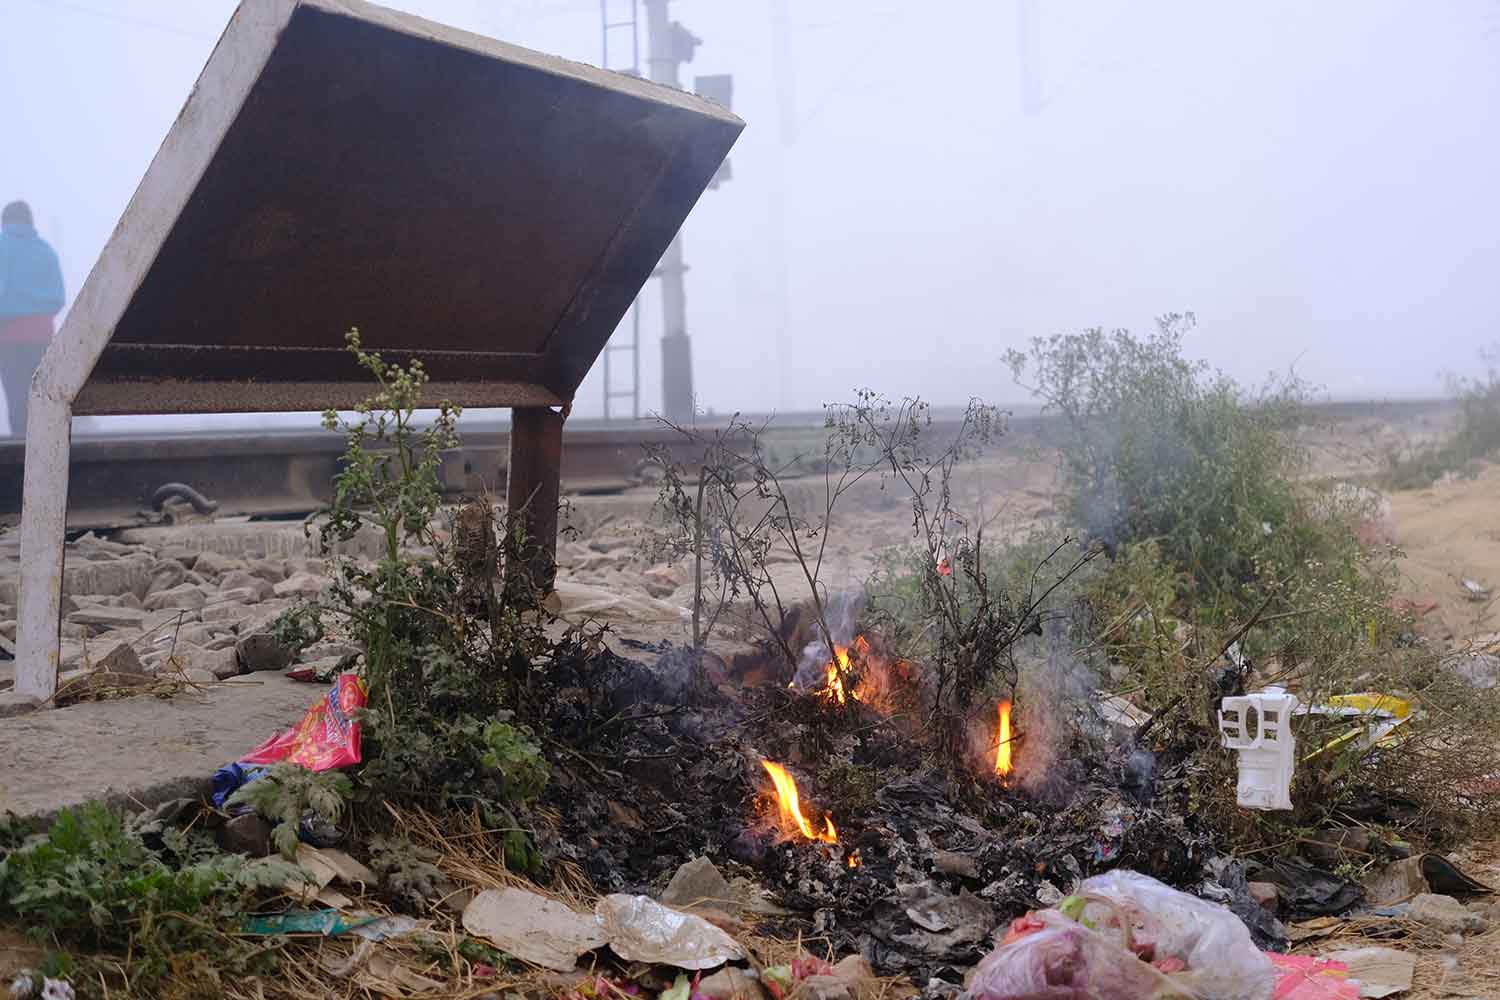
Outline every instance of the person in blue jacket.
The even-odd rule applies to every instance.
[[[21,200],[6,205],[0,213],[0,380],[6,400],[11,435],[24,437],[25,431],[29,383],[54,333],[53,319],[66,303],[59,260],[51,247],[38,235],[29,206]]]

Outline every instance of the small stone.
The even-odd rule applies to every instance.
[[[1249,882],[1247,886],[1248,895],[1260,906],[1273,914],[1279,910],[1279,890],[1275,884],[1263,882]]]
[[[654,566],[641,573],[641,580],[645,590],[653,597],[664,598],[674,593],[681,583],[677,568],[670,566]]]
[[[325,578],[311,573],[303,572],[297,572],[281,582],[274,585],[274,594],[279,597],[301,597],[310,598],[317,597],[329,583]]]
[[[977,878],[979,873],[975,859],[968,855],[936,849],[933,856],[934,869],[941,873],[969,878]]]
[[[102,630],[114,628],[139,627],[147,615],[144,611],[127,608],[114,608],[103,606],[86,606],[69,614],[67,620],[72,623]]]
[[[174,588],[185,582],[187,575],[187,570],[179,561],[167,559],[158,559],[150,568],[150,583],[148,589],[148,595]]]
[[[147,611],[156,612],[166,610],[194,610],[203,608],[206,602],[204,594],[195,586],[185,582],[170,588],[149,594],[144,602]]]
[[[802,980],[799,990],[809,1000],[854,1000],[848,982],[840,977],[831,975],[813,975]]]
[[[248,573],[273,585],[286,579],[287,573],[285,560],[274,559],[253,559],[248,564]]]
[[[190,646],[179,648],[173,658],[182,668],[205,671],[216,679],[223,680],[237,676],[241,673],[238,656],[234,648],[220,649],[211,649]]]
[[[269,855],[271,828],[267,822],[255,813],[247,813],[232,818],[220,828],[217,835],[218,843],[225,852],[244,854],[254,857],[265,857]]]
[[[1455,899],[1445,895],[1424,893],[1416,896],[1411,902],[1409,918],[1416,922],[1432,927],[1445,933],[1473,933],[1485,930],[1489,924],[1486,918],[1471,912]]]
[[[662,894],[660,900],[664,905],[685,908],[703,904],[733,907],[734,901],[727,883],[717,868],[705,857],[700,856],[681,865]]]
[[[191,568],[200,575],[216,578],[232,570],[245,569],[247,564],[242,560],[222,555],[212,551],[202,551]]]
[[[150,633],[150,642],[157,649],[165,651],[173,648],[174,642],[179,645],[204,646],[223,628],[216,630],[199,622],[193,622],[179,625],[174,621]]]
[[[158,560],[163,561],[169,560],[177,562],[185,569],[192,569],[199,553],[184,546],[165,546],[157,550]]]
[[[280,641],[275,635],[269,632],[257,632],[240,637],[237,644],[238,656],[246,672],[271,671],[284,670],[293,662],[294,650]]]
[[[274,584],[245,570],[234,570],[224,574],[220,582],[221,590],[227,594],[231,591],[248,590],[254,594],[255,599],[245,603],[255,603],[274,596]]]
[[[216,596],[216,602],[231,602],[246,606],[258,604],[262,598],[258,588],[252,587],[241,587],[243,588],[224,589]],[[260,584],[264,581],[256,581]]]
[[[765,1000],[767,994],[761,983],[748,971],[731,966],[727,966],[717,972],[701,980],[695,992],[712,1000]]]
[[[223,622],[240,622],[249,614],[247,606],[233,602],[226,602],[221,604],[214,604],[206,605],[199,614],[205,623]]]
[[[98,670],[119,674],[146,675],[148,672],[131,644],[127,642],[118,642],[111,647],[97,660],[96,665]]]

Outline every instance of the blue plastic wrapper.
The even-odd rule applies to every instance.
[[[215,772],[211,780],[212,791],[211,802],[215,808],[224,809],[226,800],[239,788],[264,775],[268,769],[263,766],[248,766],[238,763],[232,763],[221,767]],[[250,811],[249,807],[235,807],[230,811],[237,814]]]

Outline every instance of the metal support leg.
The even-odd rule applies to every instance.
[[[21,528],[21,557],[17,657],[14,690],[18,696],[45,702],[56,690],[59,667],[60,627],[71,426],[71,404],[45,394],[39,378],[33,380],[29,397]]]
[[[505,570],[507,595],[527,594],[545,595],[552,590],[555,582],[562,437],[565,414],[545,406],[512,409],[507,491],[507,523],[513,540],[517,527],[521,529],[524,545],[517,559],[509,557],[516,550],[509,546]]]

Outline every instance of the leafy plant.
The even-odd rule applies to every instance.
[[[370,867],[381,877],[384,887],[390,892],[420,906],[440,895],[450,883],[433,862],[440,857],[435,850],[419,847],[400,837],[377,836],[370,839]]]
[[[304,814],[310,811],[330,823],[338,823],[353,793],[353,785],[349,777],[338,771],[315,772],[293,764],[279,763],[271,766],[263,776],[240,787],[226,800],[229,805],[248,805],[264,818],[275,824],[272,835],[273,843],[282,855],[289,859],[295,858],[298,841],[298,829]]]
[[[256,952],[216,932],[214,920],[237,914],[252,894],[284,885],[296,869],[282,864],[250,860],[218,851],[206,835],[172,829],[162,834],[162,846],[154,848],[117,814],[97,802],[61,812],[46,832],[9,851],[0,862],[0,916],[16,918],[61,946],[126,952],[132,957],[127,970],[131,995],[149,995],[173,964],[193,952],[213,952],[213,961],[245,968]]]

